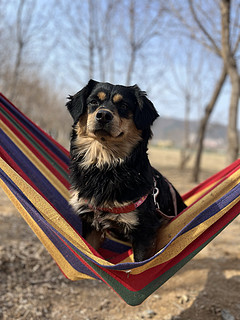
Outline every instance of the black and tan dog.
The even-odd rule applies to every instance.
[[[152,135],[151,126],[158,115],[152,103],[136,85],[129,87],[98,82],[90,80],[87,86],[70,98],[67,107],[74,121],[71,139],[71,146],[70,150],[71,158],[71,204],[77,214],[81,216],[82,222],[82,235],[92,246],[98,249],[107,231],[116,237],[129,242],[132,244],[135,261],[141,261],[152,256],[155,252],[157,230],[165,219],[175,216],[184,209],[185,205],[180,196],[170,183],[157,171],[150,165],[147,153],[147,144]]]

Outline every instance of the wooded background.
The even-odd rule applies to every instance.
[[[1,92],[44,129],[66,147],[69,136],[71,120],[65,108],[66,96],[79,90],[92,78],[99,81],[107,81],[118,84],[131,85],[136,83],[147,92],[160,114],[184,119],[184,137],[181,160],[182,169],[194,151],[194,161],[193,180],[198,180],[204,138],[210,118],[216,108],[215,118],[227,125],[226,163],[230,163],[239,157],[238,116],[240,89],[240,0],[186,0],[182,1],[146,0],[83,0],[79,1],[61,0],[0,0],[0,88]],[[189,122],[193,119],[198,120],[197,138],[190,142]]]

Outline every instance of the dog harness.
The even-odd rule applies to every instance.
[[[176,193],[173,187],[169,181],[165,178],[164,178],[165,180],[168,184],[172,198],[173,202],[174,210],[174,215],[170,216],[166,214],[162,211],[160,209],[159,204],[157,201],[157,197],[159,193],[159,189],[157,187],[157,182],[154,176],[153,178],[154,184],[153,191],[153,195],[154,203],[156,207],[156,211],[163,217],[168,220],[170,220],[176,217],[177,215],[177,204]]]
[[[124,213],[128,213],[132,211],[133,211],[140,206],[141,206],[148,196],[148,194],[144,195],[146,196],[141,197],[138,201],[125,206],[109,208],[104,208],[100,207],[96,208],[98,211],[102,211],[110,213],[119,214]],[[93,207],[89,205],[90,208],[93,209]]]
[[[168,220],[172,220],[171,219],[176,217],[177,215],[177,205],[176,194],[174,189],[169,181],[165,178],[165,180],[168,184],[172,198],[173,202],[174,210],[174,215],[170,216],[166,214],[162,211],[161,212],[159,204],[157,201],[157,197],[159,193],[159,189],[157,186],[157,182],[154,176],[153,178],[153,182],[154,182],[152,194],[156,210],[162,217]],[[142,197],[137,201],[125,206],[108,208],[100,207],[95,208],[89,204],[88,203],[89,208],[90,208],[95,211],[103,211],[105,212],[117,214],[128,213],[135,210],[137,208],[142,205],[147,198],[149,194],[146,194],[146,195]]]

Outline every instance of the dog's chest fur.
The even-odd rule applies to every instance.
[[[129,240],[132,244],[135,262],[147,259],[155,253],[155,244],[157,231],[164,218],[156,211],[156,203],[164,214],[170,216],[177,215],[174,206],[176,200],[179,205],[178,212],[185,207],[177,191],[174,201],[168,182],[150,165],[147,154],[147,147],[148,141],[152,136],[151,127],[158,114],[153,104],[136,85],[128,87],[106,83],[100,83],[90,79],[89,84],[73,96],[70,96],[67,106],[69,111],[73,118],[74,122],[71,139],[71,159],[70,172],[72,197],[71,203],[76,213],[81,215],[83,237],[96,249],[100,248],[102,233],[108,230],[122,240]],[[142,203],[131,212],[118,214],[110,213],[112,208],[125,206],[134,203]],[[145,202],[138,201],[144,197]],[[157,188],[157,194],[153,193]]]
[[[137,210],[126,213],[118,214],[105,212],[98,209],[89,205],[87,200],[83,198],[79,198],[79,189],[77,190],[72,190],[72,193],[70,203],[74,209],[82,218],[91,223],[94,228],[99,231],[100,230],[104,231],[114,229],[121,229],[123,233],[127,235],[131,230],[137,226],[139,222],[138,217]],[[121,206],[122,204],[115,202],[113,206]]]
[[[108,163],[97,167],[96,162],[85,167],[84,156],[75,145],[76,135],[73,134],[72,141],[71,155],[72,159],[71,166],[71,175],[72,189],[71,204],[76,212],[85,220],[91,222],[92,226],[97,230],[117,230],[126,236],[139,224],[138,209],[128,213],[117,214],[100,211],[98,208],[108,208],[125,206],[140,198],[151,190],[152,186],[152,182],[151,175],[146,168],[150,168],[147,156],[143,156],[140,147],[135,149],[132,155],[110,167]],[[141,161],[137,161],[138,158],[141,151]]]

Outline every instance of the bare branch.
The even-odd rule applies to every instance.
[[[218,47],[215,41],[209,33],[205,28],[199,19],[193,6],[193,2],[192,0],[188,0],[189,6],[194,19],[197,24],[199,28],[207,38],[210,42],[212,45],[214,50],[219,56],[221,55],[221,51]]]

